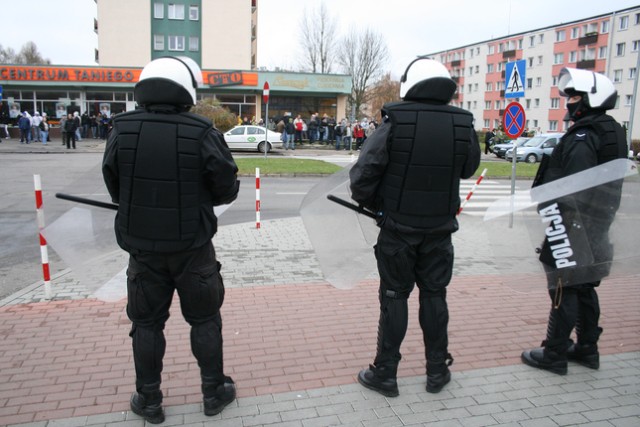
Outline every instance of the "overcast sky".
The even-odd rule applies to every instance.
[[[517,33],[573,21],[639,5],[640,0],[436,0],[258,0],[259,9],[258,36],[258,66],[298,69],[300,51],[299,38],[300,18],[306,8],[316,8],[321,1],[325,2],[331,14],[339,16],[340,35],[353,26],[357,28],[370,28],[382,34],[387,44],[391,58],[386,68],[397,78],[416,55],[434,52]],[[96,3],[92,0],[30,0],[26,8],[14,0],[0,0],[0,15],[2,19],[0,45],[18,50],[29,40],[35,42],[43,56],[58,65],[94,65],[94,50],[97,46],[97,36],[93,30],[93,20],[96,16]],[[630,29],[640,32],[638,26]]]

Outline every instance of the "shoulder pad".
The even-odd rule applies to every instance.
[[[574,135],[574,141],[585,141],[587,138],[588,134],[588,130],[587,128],[583,128],[576,131]]]

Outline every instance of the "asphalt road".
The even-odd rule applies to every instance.
[[[100,169],[101,153],[72,153],[38,154],[3,153],[0,158],[0,300],[43,278],[36,212],[34,185],[34,174],[40,174],[43,191],[43,207],[46,226],[76,204],[55,198],[55,194],[59,192],[110,201],[104,188]],[[281,178],[261,177],[261,221],[296,216],[301,202],[307,192],[320,178],[311,177]],[[255,177],[241,177],[241,189],[238,199],[220,218],[220,226],[236,223],[251,222],[256,220],[255,205]],[[48,250],[51,275],[68,267],[50,246]]]

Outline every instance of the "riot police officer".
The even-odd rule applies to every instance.
[[[448,308],[446,300],[446,288],[451,278],[454,258],[451,234],[459,228],[456,216],[460,204],[459,191],[460,179],[472,177],[480,162],[480,149],[470,112],[448,105],[456,90],[456,84],[443,64],[431,59],[419,58],[410,63],[401,79],[400,102],[388,103],[382,108],[383,123],[367,140],[357,162],[350,172],[352,198],[361,205],[378,213],[380,230],[375,251],[380,277],[379,297],[380,311],[376,357],[372,365],[358,373],[358,381],[364,386],[390,397],[399,395],[396,377],[401,356],[400,347],[406,333],[408,314],[408,299],[416,283],[419,290],[419,318],[424,340],[426,358],[427,392],[438,393],[451,379],[449,368],[453,360],[448,350]]]
[[[163,330],[168,317],[174,291],[178,292],[182,314],[191,327],[191,348],[200,368],[205,415],[215,415],[235,399],[235,384],[223,371],[222,324],[220,312],[224,297],[224,286],[211,240],[217,229],[217,220],[212,207],[233,202],[238,192],[237,167],[221,134],[207,118],[187,112],[196,102],[196,89],[202,82],[202,72],[194,61],[185,57],[163,57],[150,62],[142,71],[133,93],[140,108],[116,116],[106,147],[103,162],[103,177],[113,201],[119,205],[115,223],[117,242],[130,256],[127,277],[128,302],[127,313],[132,323],[131,333],[136,377],[136,391],[130,400],[131,410],[153,424],[163,422],[161,375],[166,344]]]
[[[564,198],[561,202],[568,216],[580,215],[583,226],[596,267],[586,273],[590,280],[565,286],[557,286],[555,273],[544,260],[544,246],[540,258],[547,272],[552,303],[548,321],[547,335],[541,347],[524,351],[521,356],[523,362],[528,365],[563,375],[567,373],[568,359],[572,359],[583,365],[593,369],[599,369],[599,354],[597,344],[602,329],[599,325],[600,308],[596,288],[608,273],[604,267],[612,259],[613,249],[609,242],[608,231],[620,203],[622,183],[618,181]],[[627,148],[624,129],[605,111],[614,108],[617,94],[613,84],[605,75],[586,70],[565,68],[560,71],[558,88],[561,95],[567,97],[567,120],[574,121],[550,156],[544,157],[533,185],[545,184],[615,159],[627,158]],[[576,327],[577,343],[570,341],[570,332]]]

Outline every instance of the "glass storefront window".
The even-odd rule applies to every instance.
[[[220,94],[219,94],[216,94],[216,99],[223,103],[243,103],[245,100],[243,95]]]
[[[67,98],[67,92],[65,91],[36,91],[36,99],[41,100],[56,100],[62,98]]]
[[[113,92],[87,92],[86,95],[86,99],[89,100],[110,101],[114,100],[113,99]]]

